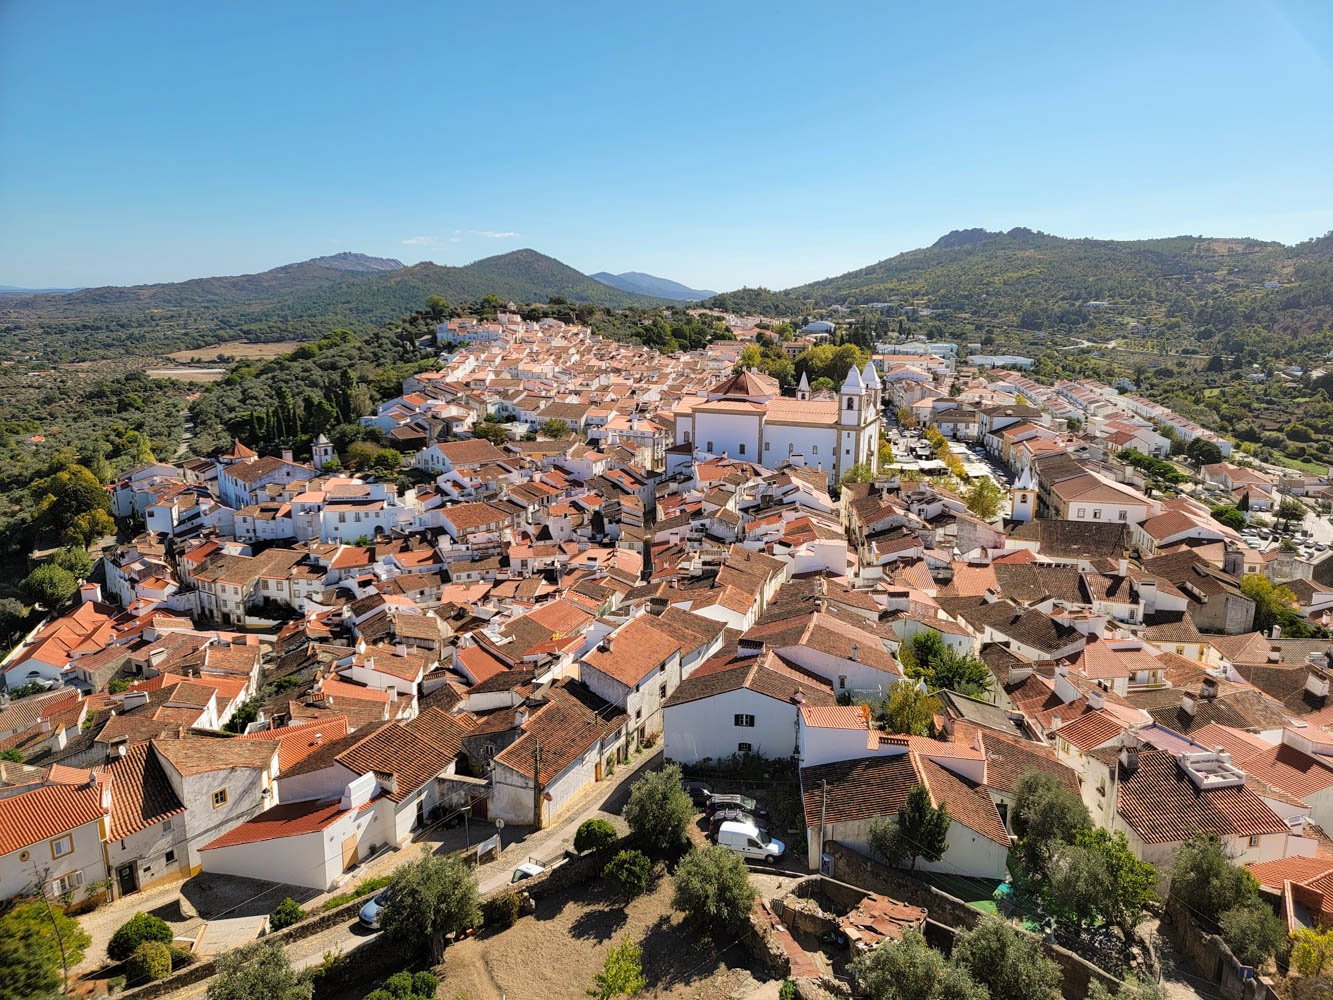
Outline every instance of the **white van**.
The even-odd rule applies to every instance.
[[[745,857],[774,864],[785,853],[785,845],[780,841],[772,838],[751,823],[732,820],[723,822],[718,829],[717,844]]]

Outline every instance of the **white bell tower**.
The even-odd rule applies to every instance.
[[[1035,518],[1037,501],[1037,493],[1032,484],[1030,469],[1024,469],[1015,482],[1011,490],[1012,520],[1026,522]]]

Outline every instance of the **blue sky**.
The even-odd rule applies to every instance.
[[[1333,5],[1326,2],[804,4],[305,3],[125,3],[0,0],[0,284],[52,286],[135,283],[254,271],[341,250],[454,264],[529,245],[585,271],[638,269],[718,290],[752,283],[781,287],[841,272],[925,244],[952,228],[1029,226],[1062,235],[1122,238],[1198,233],[1298,241],[1333,230]]]

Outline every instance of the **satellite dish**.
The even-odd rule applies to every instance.
[[[497,830],[503,830],[505,825],[504,820],[498,817],[495,821],[495,826]]]

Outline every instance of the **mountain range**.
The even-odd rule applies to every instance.
[[[603,283],[627,292],[676,301],[698,301],[717,295],[715,291],[704,289],[694,289],[674,281],[641,272],[630,271],[618,274],[602,271],[588,276]]]
[[[346,253],[285,265],[258,274],[194,279],[177,283],[90,288],[64,294],[42,294],[0,299],[0,355],[21,355],[57,360],[86,360],[129,353],[156,354],[234,339],[269,341],[314,339],[335,328],[366,330],[423,308],[429,296],[438,295],[453,303],[470,303],[491,294],[514,303],[544,303],[554,297],[607,308],[656,307],[666,300],[620,290],[528,248],[453,267],[424,262],[406,267],[396,260]]]

